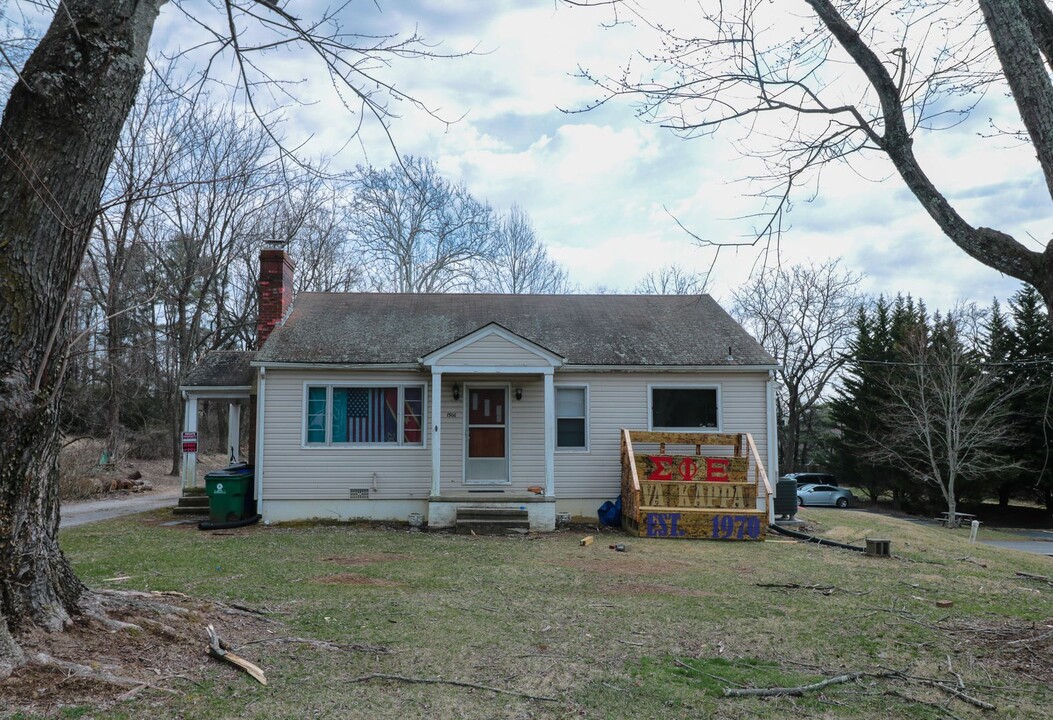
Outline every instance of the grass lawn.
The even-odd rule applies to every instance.
[[[60,542],[88,585],[177,592],[265,609],[279,622],[262,626],[259,638],[233,637],[236,650],[266,670],[269,687],[203,656],[197,675],[165,680],[178,696],[146,691],[105,711],[105,717],[126,718],[495,718],[783,718],[1048,718],[1053,700],[1053,584],[1015,573],[1053,576],[1051,559],[967,543],[967,532],[941,530],[871,513],[805,508],[800,515],[830,539],[858,543],[866,536],[892,538],[892,560],[772,538],[766,543],[647,540],[607,532],[582,548],[579,531],[524,537],[477,537],[342,525],[261,527],[216,534],[159,525],[157,514],[64,530]],[[859,670],[870,674],[799,697],[724,698],[723,687],[796,686]],[[515,692],[523,696],[461,686],[359,678],[374,673],[457,681]],[[289,636],[357,645],[357,649],[342,650],[285,642],[245,643]],[[87,708],[65,708],[60,717],[94,716]],[[960,694],[997,706],[992,712],[972,705]],[[616,541],[628,545],[624,554],[607,548]],[[876,675],[899,671],[913,680]],[[224,635],[222,615],[212,620]]]

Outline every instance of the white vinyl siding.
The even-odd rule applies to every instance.
[[[541,367],[548,366],[548,362],[534,353],[496,334],[492,334],[480,338],[468,345],[446,355],[436,363],[437,367],[450,366],[466,366],[489,367],[494,366],[517,367]]]
[[[465,384],[509,387],[508,415],[509,421],[510,484],[501,486],[507,495],[526,494],[526,487],[545,485],[544,432],[544,383],[541,375],[442,375],[441,407],[432,409],[429,373],[307,370],[267,369],[264,446],[264,499],[347,499],[349,490],[368,488],[372,499],[427,499],[431,488],[431,420],[433,411],[441,419],[441,493],[448,496],[488,487],[463,485]],[[767,372],[709,373],[557,372],[555,378],[557,386],[588,386],[588,450],[555,452],[555,497],[562,499],[614,499],[620,488],[620,428],[644,430],[649,426],[648,398],[650,384],[720,387],[720,426],[723,433],[752,433],[763,462],[767,461],[766,388]],[[304,385],[344,384],[426,384],[425,446],[303,448]],[[455,382],[462,386],[461,400],[453,401],[451,387]],[[522,388],[523,400],[515,400],[515,388]],[[731,451],[714,447],[713,453]]]
[[[649,421],[648,398],[650,385],[707,386],[720,388],[720,426],[723,433],[751,433],[763,463],[767,461],[766,412],[766,390],[767,372],[748,373],[556,373],[558,384],[588,383],[589,389],[589,452],[557,452],[555,458],[555,495],[561,499],[588,498],[614,499],[620,493],[620,429],[647,430]],[[729,454],[731,449],[713,447],[705,450],[714,454]]]
[[[427,498],[430,492],[431,466],[431,451],[427,444],[412,446],[367,446],[345,445],[325,447],[304,447],[305,386],[317,386],[351,384],[384,386],[417,384],[428,386],[430,379],[426,373],[307,370],[292,370],[269,368],[266,374],[265,425],[263,448],[263,501],[275,499],[318,500],[327,499],[348,500],[350,490],[368,489],[371,499]],[[430,421],[430,408],[425,407],[425,429]]]

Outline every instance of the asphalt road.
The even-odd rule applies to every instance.
[[[1053,531],[1043,530],[1021,530],[1002,528],[997,529],[1002,532],[1011,533],[1020,537],[1019,541],[983,540],[983,529],[981,528],[978,539],[985,544],[1003,548],[1035,553],[1053,557]]]
[[[67,528],[117,517],[167,507],[174,507],[181,492],[179,486],[152,491],[146,494],[117,499],[108,499],[66,503],[60,507],[60,528]]]

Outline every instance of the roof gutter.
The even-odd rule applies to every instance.
[[[424,368],[417,362],[400,363],[324,363],[314,362],[252,361],[251,366],[263,369],[340,370],[355,370],[420,371]]]
[[[571,364],[567,363],[557,368],[559,373],[582,372],[622,372],[629,373],[652,372],[679,373],[714,372],[737,373],[754,373],[775,371],[781,369],[781,365],[639,365]],[[418,363],[336,363],[252,361],[251,366],[266,369],[335,370],[406,371],[425,371],[431,369]]]
[[[780,369],[779,365],[616,365],[596,364],[592,365],[568,363],[560,368],[560,372],[652,372],[659,371],[667,373],[718,372],[743,373],[767,372]]]

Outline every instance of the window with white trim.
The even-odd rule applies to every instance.
[[[587,387],[555,387],[556,411],[556,448],[561,449],[585,449],[587,445]]]
[[[650,388],[651,398],[651,428],[658,430],[719,430],[719,406],[718,387],[666,387],[654,386]]]
[[[408,446],[423,446],[424,385],[345,386],[341,385],[308,385],[306,391],[305,444],[310,445],[354,445],[358,444]]]

